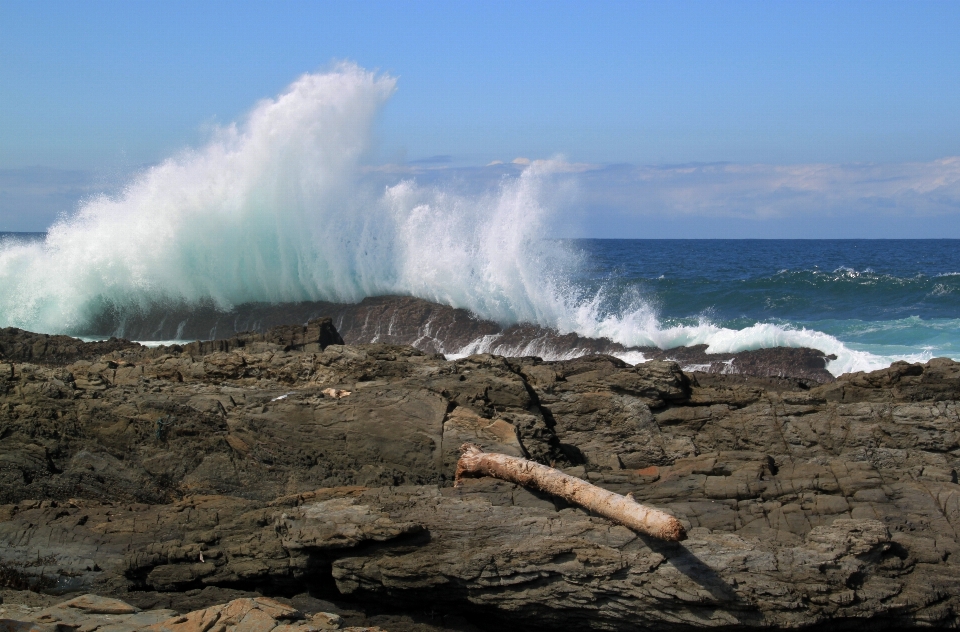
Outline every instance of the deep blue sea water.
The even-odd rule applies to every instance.
[[[676,327],[690,335],[701,327],[740,331],[755,329],[755,339],[741,341],[741,347],[769,346],[782,331],[820,332],[834,338],[859,357],[845,359],[855,368],[873,368],[898,358],[920,360],[941,355],[960,359],[960,240],[576,240],[572,245],[585,253],[586,260],[579,283],[605,289],[607,311],[623,310],[623,299],[647,301],[661,330]],[[775,327],[758,328],[761,323]]]

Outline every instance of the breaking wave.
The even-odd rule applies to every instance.
[[[628,346],[653,345],[663,348],[704,343],[719,351],[745,350],[777,345],[813,347],[839,356],[829,367],[834,373],[885,366],[893,358],[850,350],[835,337],[816,331],[768,323],[733,329],[709,324],[669,326],[659,322],[655,309],[640,297],[616,312],[602,309],[602,293],[590,293],[573,282],[582,256],[568,244],[544,239],[552,212],[544,202],[545,188],[553,186],[559,162],[537,161],[486,195],[467,195],[406,180],[378,189],[362,177],[361,163],[369,148],[374,119],[395,90],[395,79],[343,63],[330,72],[303,75],[278,97],[260,102],[242,122],[219,129],[204,147],[184,152],[140,173],[120,194],[86,200],[75,214],[51,226],[44,241],[4,240],[0,245],[0,324],[48,333],[97,334],[90,323],[158,309],[209,306],[225,311],[243,303],[354,302],[370,296],[401,294],[462,308],[503,324],[526,322],[592,337],[605,337]]]
[[[303,76],[278,98],[260,103],[242,124],[221,129],[205,148],[184,153],[144,172],[118,196],[88,200],[75,215],[52,226],[44,243],[8,244],[0,253],[0,317],[4,323],[35,330],[83,333],[92,316],[103,311],[146,310],[157,304],[196,304],[208,302],[223,310],[244,302],[350,301],[381,294],[409,294],[474,310],[496,320],[549,322],[558,315],[556,277],[573,260],[562,249],[540,239],[545,211],[539,202],[539,190],[552,168],[549,162],[536,163],[489,195],[471,198],[405,181],[380,191],[361,185],[359,163],[367,147],[374,117],[394,90],[395,80],[343,64],[333,72]]]

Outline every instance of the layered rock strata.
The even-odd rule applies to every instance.
[[[268,337],[240,343],[153,350],[131,345],[88,360],[81,342],[77,362],[0,362],[0,584],[49,593],[95,592],[145,609],[170,607],[182,613],[223,602],[223,596],[256,591],[280,599],[309,591],[315,598],[400,612],[468,617],[476,629],[583,629],[614,630],[831,626],[958,626],[958,491],[960,364],[942,359],[849,376],[818,387],[803,381],[682,372],[675,362],[651,362],[633,367],[602,354],[560,362],[478,355],[452,362],[405,346],[270,342]],[[490,451],[530,458],[677,516],[690,536],[682,543],[659,543],[557,500],[493,479],[466,480],[462,488],[452,488],[459,446],[468,440]],[[323,393],[329,388],[351,392],[337,399]]]

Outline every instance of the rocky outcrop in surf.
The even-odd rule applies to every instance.
[[[782,347],[725,353],[707,353],[707,345],[700,345],[663,350],[655,347],[629,347],[604,338],[591,338],[572,333],[562,334],[553,329],[527,324],[504,327],[495,322],[479,318],[467,311],[411,297],[388,296],[365,299],[356,305],[320,302],[276,305],[256,304],[243,305],[227,313],[212,308],[172,308],[119,318],[113,313],[102,313],[91,329],[100,335],[145,340],[195,339],[206,340],[232,337],[241,331],[264,332],[275,326],[305,322],[320,317],[330,317],[347,344],[377,343],[410,345],[425,352],[458,355],[489,353],[511,357],[534,356],[552,360],[567,359],[590,354],[608,354],[638,360],[674,360],[690,371],[778,378],[788,377],[818,383],[833,381],[834,377],[826,368],[827,360],[835,358],[815,349]]]
[[[605,354],[558,361],[479,354],[453,361],[408,346],[274,342],[263,339],[152,350],[134,344],[90,360],[0,363],[0,584],[49,594],[96,593],[147,611],[164,607],[183,614],[261,593],[293,607],[323,601],[316,611],[394,616],[395,629],[468,629],[528,629],[664,630],[797,628],[806,626],[951,627],[960,624],[957,562],[960,364],[942,359],[846,376],[818,387],[792,380],[684,372],[677,363],[658,361],[632,366]],[[466,441],[501,454],[524,456],[676,516],[690,537],[682,543],[662,543],[541,494],[496,479],[473,479],[453,488],[459,446]]]
[[[0,329],[0,359],[17,362],[32,362],[45,365],[58,365],[79,360],[91,360],[112,352],[135,350],[148,356],[165,353],[169,350],[204,355],[215,351],[224,352],[258,343],[266,343],[290,350],[321,351],[331,344],[344,345],[343,340],[329,318],[316,318],[303,325],[280,325],[262,333],[248,331],[227,339],[197,341],[183,345],[161,346],[158,351],[152,351],[138,343],[114,337],[104,341],[86,342],[67,336],[32,333],[15,328]]]

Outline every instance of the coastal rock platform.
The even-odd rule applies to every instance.
[[[489,353],[505,356],[534,356],[550,359],[568,359],[585,355],[602,354],[645,359],[676,361],[687,371],[801,379],[811,383],[832,382],[835,378],[826,368],[827,361],[836,358],[815,349],[779,347],[736,352],[708,353],[706,344],[664,350],[650,346],[627,346],[605,338],[592,338],[529,324],[503,326],[493,321],[480,318],[468,311],[408,296],[379,296],[366,298],[355,304],[320,302],[288,303],[276,305],[255,303],[240,305],[227,313],[210,306],[169,307],[121,315],[108,311],[92,323],[91,331],[105,338],[113,336],[139,340],[156,340],[233,338],[240,332],[266,333],[279,326],[328,316],[345,342],[352,345],[373,343],[412,346],[424,352],[457,355]]]
[[[944,359],[843,376],[822,384],[805,376],[683,371],[677,362],[655,360],[633,366],[604,353],[559,361],[477,354],[454,361],[403,344],[354,344],[327,319],[301,326],[188,345],[150,349],[120,340],[92,344],[4,329],[0,365],[0,587],[4,587],[0,629],[54,629],[67,619],[40,620],[44,609],[76,614],[71,599],[105,600],[137,621],[82,629],[179,629],[190,620],[235,627],[244,616],[261,619],[265,630],[317,627],[323,612],[340,625],[402,630],[588,629],[637,630],[955,627],[960,624],[960,533],[960,407],[960,364]],[[690,534],[683,543],[660,543],[545,495],[492,479],[477,479],[452,487],[458,447],[467,440],[495,452],[530,458],[676,515]]]

